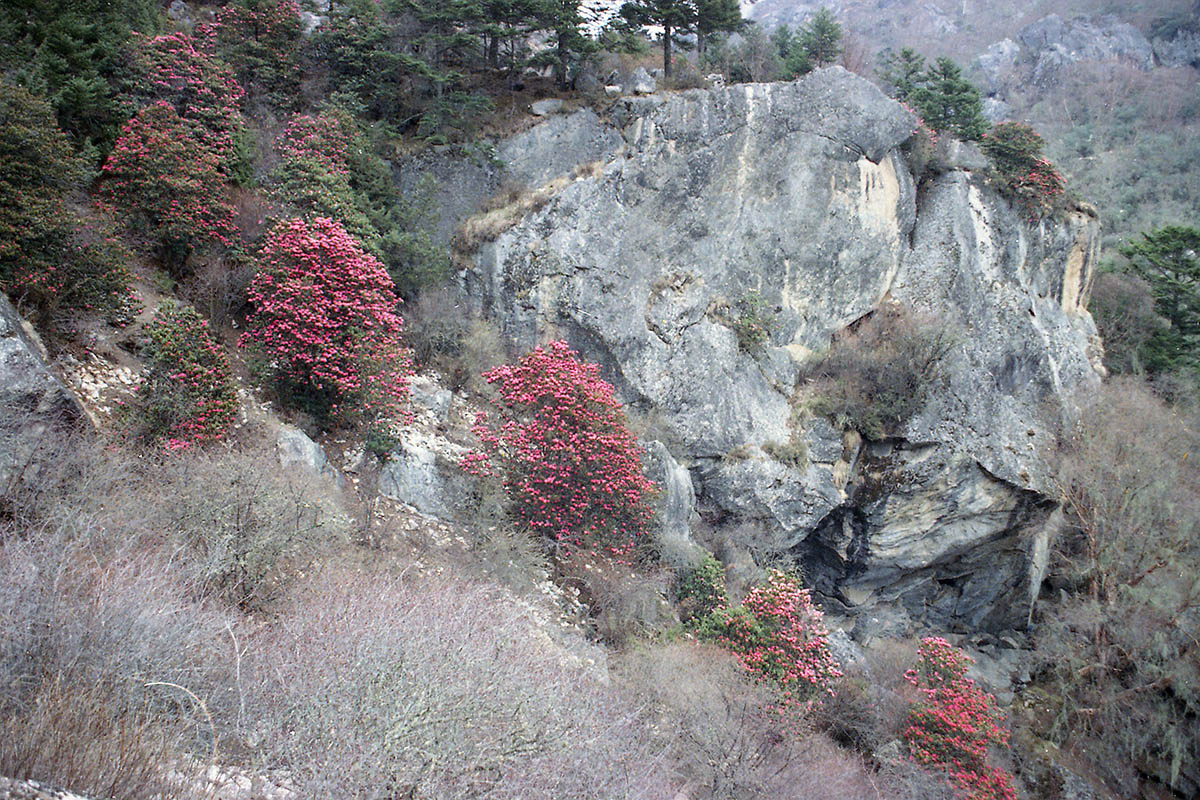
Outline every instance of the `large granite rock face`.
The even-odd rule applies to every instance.
[[[59,380],[48,363],[44,349],[34,333],[21,318],[7,298],[0,294],[0,410],[0,489],[0,496],[10,489],[17,478],[37,482],[37,451],[69,432],[91,427],[92,423],[86,411],[74,394]]]
[[[1046,539],[1057,518],[1038,453],[1074,390],[1097,385],[1098,344],[1086,305],[1099,237],[1094,214],[1084,209],[1031,225],[988,187],[973,158],[950,159],[945,171],[916,185],[902,150],[917,121],[869,83],[837,67],[796,81],[622,99],[607,122],[624,142],[601,167],[563,187],[549,203],[479,249],[462,277],[464,294],[525,347],[559,336],[602,367],[628,404],[660,414],[678,448],[671,454],[690,471],[699,509],[717,529],[765,531],[751,549],[793,553],[830,603],[846,615],[950,628],[1014,629],[1026,625],[1045,564]],[[839,332],[891,300],[938,316],[956,333],[943,385],[891,439],[871,443],[818,417],[799,422],[793,412],[803,366]],[[752,291],[774,312],[770,341],[753,354],[740,349],[730,310]],[[808,459],[775,459],[781,442],[803,445]]]

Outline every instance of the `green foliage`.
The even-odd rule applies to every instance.
[[[583,22],[579,9],[580,0],[545,0],[541,6],[541,26],[549,31],[551,46],[537,54],[531,61],[532,66],[554,65],[556,79],[561,87],[566,87],[572,66],[580,64],[599,50],[599,43],[582,33],[581,26]]]
[[[706,48],[707,41],[714,34],[740,31],[745,25],[738,0],[697,0],[696,7],[697,11],[696,24],[697,46],[702,54]]]
[[[909,47],[904,47],[898,53],[888,49],[880,53],[880,64],[876,72],[891,96],[902,102],[910,102],[914,93],[926,83],[926,58]]]
[[[728,607],[729,601],[726,585],[724,566],[710,553],[706,553],[700,562],[680,577],[676,591],[681,619],[686,623],[703,625],[705,620],[717,609]]]
[[[1007,122],[997,125],[982,138],[982,148],[991,161],[1000,184],[1001,191],[1012,198],[1034,219],[1047,213],[1065,196],[1065,181],[1052,164],[1042,156],[1045,141],[1033,128],[1023,123]]]
[[[104,226],[82,217],[71,208],[70,197],[88,174],[85,162],[73,152],[69,139],[56,125],[53,108],[24,89],[0,82],[0,289],[22,303],[25,310],[46,319],[70,311],[96,310],[117,319],[126,316],[131,300],[126,252]]]
[[[817,68],[831,65],[841,56],[843,32],[841,26],[827,8],[822,7],[800,28],[799,41],[804,54],[812,65]]]
[[[739,349],[748,353],[757,353],[769,342],[774,326],[774,309],[757,291],[753,290],[740,297],[732,306],[728,323],[737,337]]]
[[[966,140],[980,140],[990,127],[983,115],[981,92],[963,76],[961,68],[949,58],[939,58],[925,73],[921,74],[919,82],[911,86],[907,82],[911,78],[904,72],[916,65],[914,61],[906,59],[895,67],[901,71],[891,78],[899,81],[898,90],[907,91],[907,99],[919,112],[925,123],[938,132],[947,132]]]
[[[200,34],[209,39],[217,52],[233,69],[237,80],[251,97],[260,97],[276,108],[287,109],[294,108],[300,99],[300,58],[302,47],[300,9],[295,0],[236,0],[220,10],[214,23]]]
[[[44,96],[53,107],[57,120],[79,149],[97,148],[103,156],[115,141],[120,124],[129,115],[120,90],[126,71],[124,54],[132,32],[154,33],[158,25],[158,10],[153,0],[14,0],[0,4],[0,64],[11,79]]]
[[[1144,346],[1145,361],[1148,371],[1155,372],[1186,371],[1200,379],[1200,230],[1193,227],[1168,226],[1143,234],[1141,240],[1126,245],[1121,251],[1132,271],[1148,283],[1154,298],[1155,310],[1170,324],[1153,332]]]
[[[161,306],[147,327],[148,341],[143,353],[146,368],[137,395],[134,422],[139,438],[160,442],[169,450],[181,450],[223,439],[236,416],[239,404],[225,352],[212,335],[207,322],[190,306],[168,301]]]
[[[692,45],[685,35],[695,32],[697,22],[697,6],[690,0],[632,0],[621,6],[620,14],[632,24],[643,26],[661,26],[663,30],[662,40],[664,71],[664,75],[668,77],[672,74],[672,48],[687,49]]]
[[[783,75],[788,78],[795,78],[808,73],[813,69],[813,63],[803,44],[802,38],[794,34],[788,25],[784,24],[778,27],[771,36],[782,66]]]

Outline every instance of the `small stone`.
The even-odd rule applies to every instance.
[[[564,100],[557,98],[547,98],[531,103],[530,110],[534,116],[546,116],[558,113],[563,109]]]

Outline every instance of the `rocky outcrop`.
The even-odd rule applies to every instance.
[[[45,444],[51,443],[71,431],[90,428],[92,424],[87,412],[76,397],[60,380],[49,365],[44,347],[32,329],[19,315],[9,300],[0,294],[0,406],[5,412],[0,418],[0,497],[10,488],[14,480],[36,480],[38,451]]]
[[[1025,626],[1045,562],[1046,538],[1056,519],[1048,479],[1037,457],[1073,391],[1098,383],[1095,329],[1085,309],[1099,234],[1094,214],[1083,209],[1030,225],[987,185],[969,151],[947,159],[944,173],[923,180],[919,194],[902,149],[916,126],[911,114],[861,78],[832,67],[793,83],[736,86],[620,100],[606,122],[624,143],[592,175],[572,181],[541,208],[478,250],[462,281],[464,294],[524,347],[559,336],[601,366],[629,405],[660,412],[678,448],[671,455],[690,470],[700,511],[718,531],[752,529],[764,532],[753,548],[795,553],[836,610],[860,619],[886,619],[888,625],[1002,629]],[[889,300],[935,315],[955,332],[943,386],[887,441],[867,442],[819,417],[803,417],[803,367],[837,334]],[[734,309],[752,291],[764,300],[772,318],[770,341],[751,353],[738,346]],[[777,457],[783,442],[808,459]]]

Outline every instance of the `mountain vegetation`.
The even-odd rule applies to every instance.
[[[0,416],[0,778],[35,780],[105,798],[191,798],[236,789],[250,798],[1061,798],[1069,777],[1114,796],[1184,797],[1200,788],[1200,550],[1195,450],[1200,396],[1200,234],[1195,189],[1196,63],[1136,71],[1124,61],[1069,62],[1045,79],[1028,63],[1003,88],[1016,121],[989,119],[996,97],[964,29],[923,51],[897,30],[874,41],[849,4],[813,7],[768,31],[727,0],[634,0],[606,18],[580,0],[176,0],[19,0],[0,7],[0,275],[6,383],[20,356],[60,372]],[[999,428],[1024,392],[1062,393],[1068,366],[1047,371],[1024,344],[996,369],[962,342],[974,329],[893,300],[922,279],[896,270],[864,310],[840,297],[804,299],[803,269],[833,273],[836,286],[867,282],[848,262],[886,257],[823,229],[805,254],[776,248],[783,291],[733,263],[734,286],[680,264],[651,284],[647,301],[621,296],[623,330],[646,325],[655,357],[635,363],[629,338],[604,343],[572,315],[594,313],[580,285],[611,299],[637,257],[685,253],[676,235],[611,243],[619,214],[652,215],[624,180],[679,208],[708,204],[740,219],[803,181],[799,168],[765,179],[755,152],[729,158],[728,192],[696,188],[726,166],[708,150],[693,159],[686,185],[642,168],[638,147],[666,160],[697,135],[685,113],[643,126],[642,71],[657,91],[698,103],[712,84],[795,81],[813,118],[787,120],[788,136],[820,140],[796,159],[835,158],[824,225],[866,220],[882,241],[936,247],[876,207],[944,208],[950,187],[976,193],[967,213],[1011,215],[1014,242],[983,241],[996,252],[1036,251],[1038,298],[976,299],[966,281],[940,301],[1015,313],[1045,339],[1060,335],[1041,300],[1091,335],[1086,391],[1021,426],[1018,468],[980,458],[953,474],[929,431],[970,405],[977,368],[1001,399],[990,412]],[[923,477],[964,516],[923,532],[931,541],[1003,516],[1006,537],[1040,515],[1053,535],[969,557],[1041,561],[1026,621],[970,631],[972,573],[915,575],[961,605],[943,631],[906,594],[850,637],[838,625],[860,600],[828,576],[861,573],[889,502],[915,528]],[[699,434],[662,415],[646,385],[671,394],[694,327],[736,368],[736,391],[762,384],[775,402],[753,413],[779,439],[752,441],[707,352]],[[1050,264],[1055,246],[1082,264],[1096,214],[1078,196],[1093,197],[1117,247],[1094,283]],[[720,96],[755,125],[702,128],[714,140],[752,134],[784,113],[756,88]],[[1200,37],[1193,18],[1164,2],[1128,15],[1158,42]],[[528,165],[511,142],[522,136],[569,151],[620,147],[620,158]],[[839,130],[818,105],[875,102],[883,133]],[[732,499],[691,483],[690,471],[748,482],[767,471],[772,483]],[[811,531],[767,529],[780,496],[793,512],[831,503]],[[571,236],[614,254],[617,277],[571,256]],[[558,223],[598,195],[616,211],[581,228]],[[998,36],[1019,33],[1000,5],[980,12]],[[445,170],[458,184],[411,180],[412,164]],[[680,230],[697,242],[716,233],[678,211]],[[704,451],[688,464],[670,444],[689,434]],[[822,496],[802,482],[811,471],[840,483]],[[445,484],[436,513],[423,503],[433,473]]]

